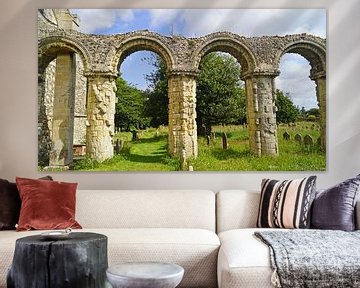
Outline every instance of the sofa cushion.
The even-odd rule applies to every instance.
[[[348,231],[353,231],[355,228],[355,208],[356,198],[359,190],[360,182],[360,174],[358,176],[344,181],[327,189],[317,191],[312,207],[312,211],[311,224],[312,228],[319,229],[341,230]]]
[[[78,190],[76,196],[77,197],[76,218],[84,228],[197,228],[215,231],[215,196],[214,192],[207,190]]]
[[[22,203],[20,213],[17,229],[18,231],[34,229],[54,229],[77,228],[82,228],[75,220],[75,196],[77,184],[44,180],[37,180],[17,177],[16,182]]]
[[[315,195],[316,183],[316,176],[312,176],[299,179],[287,180],[281,181],[269,179],[263,179],[261,186],[261,194],[257,224],[257,227],[274,228],[308,228],[310,225],[310,207]]]
[[[257,216],[258,212],[260,195],[259,191],[242,190],[238,189],[239,190],[225,190],[219,191],[216,195],[217,219],[217,233],[219,233],[228,230],[243,228],[255,228],[256,226]]]
[[[15,226],[18,222],[20,212],[21,202],[20,196],[17,188],[16,184],[8,181],[4,179],[0,179],[0,230],[15,230],[16,228]],[[39,179],[53,180],[51,176],[46,176]]]
[[[152,228],[136,229],[103,229],[83,229],[78,231],[101,233],[108,237],[108,254],[109,266],[118,263],[140,261],[159,261],[175,263],[183,267],[185,271],[184,277],[179,287],[216,287],[216,268],[218,251],[220,244],[218,236],[212,231],[201,229]],[[32,230],[20,232],[10,231],[0,231],[0,261],[0,287],[6,287],[5,282],[7,270],[12,260],[16,239],[22,237],[39,234],[45,232]]]
[[[225,231],[219,234],[221,245],[219,252],[217,269],[218,273],[218,286],[222,288],[238,288],[242,287],[255,288],[259,287],[266,288],[274,287],[271,283],[272,270],[270,266],[270,257],[269,248],[264,243],[254,236],[254,232],[257,231],[266,230],[263,228],[251,228],[249,229],[237,229]]]

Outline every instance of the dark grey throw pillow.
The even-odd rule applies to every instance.
[[[0,178],[0,230],[8,230],[15,229],[15,225],[17,222],[19,217],[21,202],[18,190],[16,184]]]
[[[355,203],[359,189],[360,183],[360,173],[358,176],[344,181],[334,186],[324,190],[317,191],[312,205],[311,224],[311,228],[318,229],[353,231],[355,228]]]

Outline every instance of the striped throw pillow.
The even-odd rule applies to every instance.
[[[310,224],[310,207],[315,195],[316,187],[316,176],[312,176],[301,179],[287,180],[282,181],[267,179],[263,179],[261,186],[261,195],[257,223],[257,227],[270,228],[308,228]]]

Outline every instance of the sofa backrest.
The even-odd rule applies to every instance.
[[[217,221],[217,233],[228,230],[242,228],[255,228],[257,220],[260,198],[260,191],[236,190],[224,190],[216,193]],[[355,219],[356,229],[360,231],[360,195],[355,208]]]
[[[78,190],[76,196],[76,220],[85,228],[200,228],[215,231],[215,192],[207,190]]]
[[[252,228],[256,227],[256,223],[259,204],[260,198],[260,191],[236,190],[221,190],[216,195],[217,219],[217,233],[228,230],[242,228]]]

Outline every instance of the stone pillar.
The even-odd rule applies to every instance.
[[[60,28],[68,30],[78,30],[79,24],[79,20],[77,17],[77,15],[73,14],[70,13],[69,9],[53,9],[53,11],[55,15],[58,28]]]
[[[72,148],[73,142],[74,108],[75,88],[75,63],[73,54],[58,54],[56,63],[55,82],[53,110],[52,132],[51,141],[51,148],[49,165],[57,167],[66,166],[73,162],[73,152]]]
[[[316,94],[319,108],[320,120],[319,118],[320,129],[320,133],[321,145],[322,149],[326,150],[326,77],[325,73],[318,73],[316,74],[311,76],[310,78],[315,81],[316,85]]]
[[[116,88],[115,77],[107,75],[97,74],[88,77],[88,83],[87,116],[86,155],[90,158],[101,162],[114,156],[112,136],[114,135],[114,120],[115,110]]]
[[[177,156],[187,159],[190,157],[197,157],[198,153],[197,138],[196,115],[196,84],[195,75],[190,74],[177,74],[179,73],[170,75],[168,82],[169,112],[169,138],[168,142],[169,152],[170,156]]]
[[[51,146],[50,130],[48,126],[48,120],[46,112],[45,101],[45,94],[46,88],[45,81],[46,73],[44,72],[43,74],[38,76],[38,165],[45,166],[49,166],[49,153]]]
[[[84,156],[86,149],[86,122],[87,118],[86,113],[86,103],[87,83],[87,79],[84,75],[84,67],[80,57],[76,54],[76,82],[75,97],[74,120],[74,139],[73,143],[74,151],[74,156]]]
[[[246,91],[247,120],[249,132],[249,144],[251,153],[258,156],[265,155],[278,155],[277,125],[276,124],[276,110],[275,101],[276,96],[274,84],[274,79],[275,75],[263,75],[252,75],[245,79]]]

